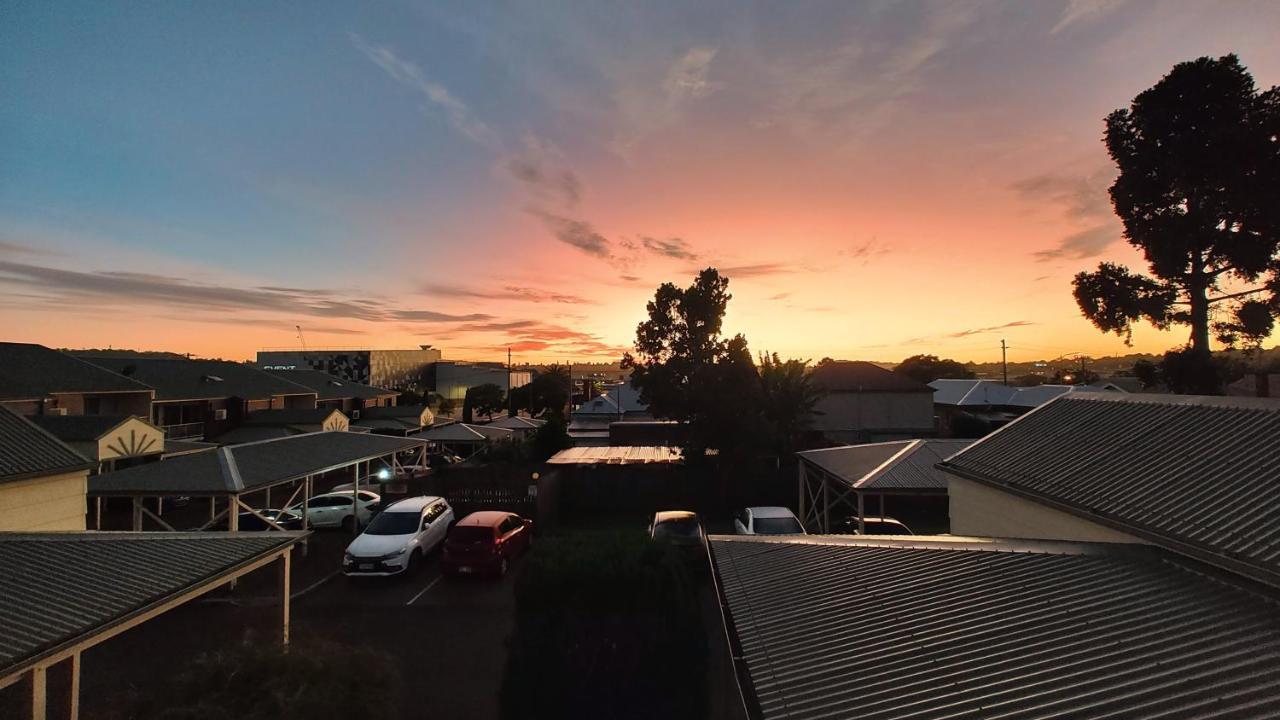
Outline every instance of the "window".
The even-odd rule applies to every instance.
[[[378,496],[372,493],[361,491],[359,494],[360,500],[363,502],[372,502],[377,500]]]
[[[504,535],[516,529],[522,525],[521,519],[513,515],[506,518],[499,527],[499,532]]]
[[[699,534],[699,524],[695,518],[679,518],[672,520],[667,520],[659,523],[654,530],[654,538],[697,538]]]
[[[803,530],[794,518],[782,517],[777,518],[755,518],[755,525],[753,529],[755,533],[763,535],[792,534],[802,534]]]
[[[376,516],[364,533],[370,535],[408,535],[416,533],[419,528],[419,514],[415,512],[385,512]]]

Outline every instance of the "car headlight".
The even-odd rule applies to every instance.
[[[378,559],[382,560],[391,560],[396,559],[403,555],[404,549],[394,552],[385,554]]]

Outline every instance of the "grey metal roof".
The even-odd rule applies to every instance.
[[[490,440],[504,440],[512,438],[513,430],[483,425],[477,425],[462,423],[452,423],[447,425],[435,426],[430,429],[416,435],[419,439],[440,442],[486,442]]]
[[[834,361],[817,365],[811,372],[810,376],[815,384],[829,392],[908,392],[933,393],[932,388],[914,379],[865,361]]]
[[[127,415],[41,415],[29,417],[31,421],[56,437],[66,442],[81,441],[96,441],[132,417]]]
[[[973,440],[941,439],[918,439],[844,446],[799,452],[798,456],[851,487],[869,490],[945,491],[947,487],[947,474],[936,467],[938,463],[971,444]]]
[[[136,381],[67,354],[41,345],[22,343],[2,342],[0,346],[0,400],[39,399],[55,393],[80,392],[118,392],[123,391],[148,392],[152,389]]]
[[[94,476],[89,479],[89,493],[95,495],[221,495],[268,487],[399,452],[423,447],[424,441],[403,437],[334,431],[326,431],[222,447],[214,451],[184,455]]]
[[[319,370],[309,369],[267,369],[268,373],[316,392],[319,400],[327,400],[351,398],[362,399],[374,399],[384,397],[394,397],[400,395],[397,391],[371,386],[339,378]]]
[[[1180,565],[1180,557],[1150,546],[1106,546],[1057,543],[962,542],[823,538],[769,539],[712,536],[710,543],[731,626],[755,713],[766,719],[855,718],[862,720],[1034,718],[1274,718],[1280,705],[1280,607],[1276,600]]]
[[[944,464],[950,472],[1015,492],[1176,549],[1280,585],[1280,400],[1152,395],[1072,393],[1052,401],[977,442]]]
[[[316,394],[315,391],[245,364],[219,360],[156,358],[102,357],[85,356],[83,360],[133,379],[155,389],[157,401],[204,399],[234,397],[245,399],[268,399],[274,396]]]
[[[0,599],[0,677],[8,675],[42,656],[87,635],[104,630],[219,575],[238,568],[301,539],[300,533],[256,533],[249,535],[150,532],[146,533],[88,533],[0,534]]]
[[[335,413],[345,416],[341,411],[334,408],[282,408],[252,411],[244,420],[245,425],[267,425],[271,426],[292,425],[319,425]]]
[[[94,463],[48,432],[0,404],[0,483],[90,468]]]

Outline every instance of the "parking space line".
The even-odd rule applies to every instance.
[[[406,606],[412,605],[416,601],[425,594],[441,580],[443,576],[437,576],[434,580],[410,599],[406,604]]]

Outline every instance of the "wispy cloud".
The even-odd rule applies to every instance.
[[[422,292],[435,296],[487,300],[516,300],[536,303],[591,304],[590,300],[578,295],[512,285],[507,285],[491,288],[432,283],[422,285]]]
[[[1057,22],[1049,31],[1051,35],[1056,34],[1074,24],[1095,19],[1110,13],[1122,6],[1124,0],[1068,0]]]
[[[1055,208],[1068,223],[1083,227],[1064,236],[1054,247],[1035,252],[1034,256],[1041,262],[1068,258],[1077,259],[1093,257],[1121,237],[1120,224],[1112,212],[1108,188],[1116,173],[1112,168],[1104,167],[1087,173],[1079,174],[1051,173],[1030,177],[1014,183],[1011,188],[1018,197],[1026,202]]]
[[[666,257],[684,260],[695,260],[698,256],[691,248],[687,241],[679,237],[659,238],[645,236],[640,238],[643,248],[655,254]]]
[[[0,238],[0,255],[20,255],[43,256],[47,257],[56,256],[65,256],[65,253],[45,248],[36,247],[16,242],[8,241]]]
[[[612,255],[612,244],[589,223],[582,220],[566,217],[532,207],[528,212],[541,220],[547,228],[557,240],[590,255],[603,259],[609,259]]]
[[[1018,320],[998,325],[968,329],[946,334],[945,337],[950,338],[961,338],[975,335],[991,333],[1006,329],[1034,325],[1035,323],[1025,320]]]
[[[669,67],[662,87],[668,98],[674,102],[703,97],[718,89],[719,84],[711,82],[708,78],[710,67],[718,51],[716,47],[694,47]]]
[[[270,312],[291,316],[307,316],[368,321],[448,322],[489,320],[493,316],[483,313],[454,314],[435,310],[409,309],[377,299],[359,296],[347,296],[326,290],[279,287],[238,287],[205,284],[187,278],[141,273],[105,271],[83,272],[0,260],[0,286],[16,287],[41,295],[43,305],[70,309],[88,303],[98,306],[123,306],[136,305],[187,308],[200,311]]]
[[[537,200],[561,204],[567,207],[574,207],[579,203],[582,193],[582,183],[577,174],[565,165],[563,154],[549,143],[529,132],[524,138],[522,151],[504,157],[503,166],[509,175],[524,185]]]
[[[348,33],[353,46],[396,81],[420,94],[434,108],[445,113],[452,126],[459,132],[473,141],[485,147],[497,148],[498,144],[493,131],[482,121],[474,117],[466,103],[456,97],[443,85],[428,79],[419,66],[400,57],[389,47],[368,43],[357,33]]]
[[[791,264],[776,262],[753,264],[721,266],[717,268],[721,275],[731,279],[738,278],[760,277],[789,274],[800,272],[804,269]],[[701,269],[692,269],[688,271],[695,274]]]

